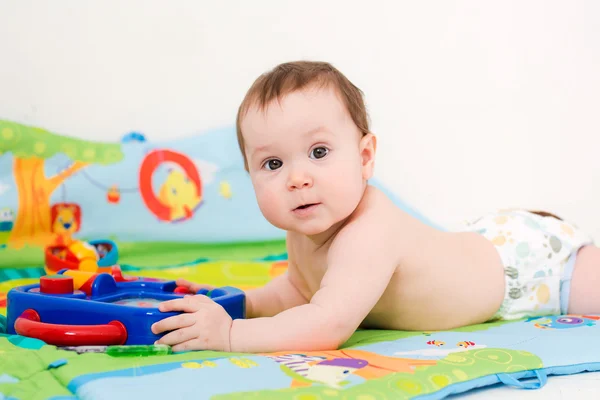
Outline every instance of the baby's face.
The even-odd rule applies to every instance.
[[[281,102],[273,101],[264,111],[252,107],[241,122],[250,175],[260,209],[268,221],[282,229],[312,235],[323,233],[349,216],[360,202],[366,184],[372,173],[371,153],[365,156],[364,148],[371,139],[371,134],[363,138],[336,92],[329,88],[312,88],[290,93],[282,98]]]

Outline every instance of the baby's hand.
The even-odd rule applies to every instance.
[[[182,298],[164,302],[159,305],[160,312],[181,311],[185,313],[164,319],[152,325],[151,329],[154,334],[159,334],[166,331],[171,331],[156,342],[156,344],[164,344],[173,346],[173,351],[200,350],[230,351],[230,332],[233,320],[224,308],[205,295],[189,295]]]

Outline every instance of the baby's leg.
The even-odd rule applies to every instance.
[[[600,248],[592,245],[581,247],[578,252],[573,271],[569,301],[568,314],[600,314]]]

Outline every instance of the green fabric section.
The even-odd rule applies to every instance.
[[[49,364],[61,358],[71,358],[72,355],[57,351],[53,346],[44,346],[37,350],[27,349],[13,344],[5,337],[0,337],[0,375],[7,374],[19,381],[15,383],[0,383],[0,393],[20,399],[46,399],[53,396],[66,396],[73,395],[66,388],[64,383],[57,379],[54,374],[55,369],[48,369]]]
[[[59,350],[55,346],[45,345],[39,348],[26,348],[30,346],[35,346],[39,341],[35,343],[18,341],[20,345],[13,344],[7,336],[0,338],[0,376],[7,374],[19,381],[15,383],[0,383],[0,394],[7,396],[13,396],[21,400],[30,399],[45,399],[55,396],[74,396],[66,388],[69,382],[75,377],[89,373],[94,373],[133,368],[160,363],[182,362],[229,357],[242,356],[242,354],[209,351],[180,353],[166,356],[142,357],[112,357],[106,354],[87,353],[79,354],[69,351]],[[51,363],[66,359],[66,363],[57,368],[50,368]]]
[[[266,257],[280,255],[286,252],[285,241],[263,241],[259,242],[237,243],[182,243],[160,242],[116,242],[119,250],[119,264],[141,266],[152,268],[193,263],[200,259],[244,261]],[[30,270],[34,267],[43,268],[44,257],[42,249],[37,247],[26,247],[17,250],[9,247],[0,250],[0,282],[4,280],[2,274],[5,268],[17,268],[21,271]]]
[[[120,161],[123,157],[120,143],[103,143],[73,138],[56,134],[43,129],[5,120],[0,120],[0,155],[5,152],[11,151],[15,157],[21,157],[25,158],[33,156],[44,159],[50,158],[61,151],[74,161],[91,162],[101,164],[110,164]]]

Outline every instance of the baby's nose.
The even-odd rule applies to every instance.
[[[288,182],[288,186],[289,190],[295,190],[303,188],[307,188],[312,187],[313,182],[311,177],[304,173],[291,173]]]

